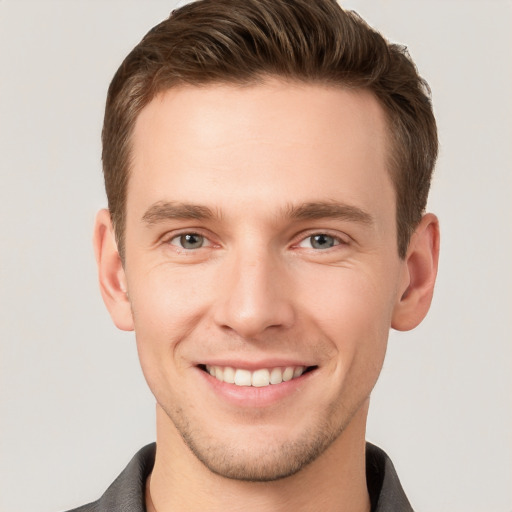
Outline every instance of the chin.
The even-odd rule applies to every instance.
[[[280,480],[296,474],[323,454],[339,436],[343,430],[342,426],[334,427],[326,422],[314,426],[299,433],[295,432],[292,439],[290,434],[282,436],[272,435],[272,429],[253,427],[243,432],[244,440],[234,434],[223,439],[210,433],[194,431],[175,410],[173,415],[168,415],[188,448],[197,459],[211,472],[222,477],[234,480],[253,482],[268,482]]]
[[[289,477],[297,473],[320,456],[331,444],[335,440],[326,436],[305,442],[289,442],[276,446],[255,447],[251,450],[219,445],[202,449],[198,446],[194,445],[193,441],[185,439],[187,445],[197,458],[213,473],[225,478],[242,481],[261,482],[275,481]]]

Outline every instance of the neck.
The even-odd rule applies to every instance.
[[[345,512],[370,512],[370,503],[366,484],[365,461],[365,441],[364,436],[368,404],[364,404],[356,414],[343,432],[324,453],[293,476],[270,482],[250,482],[233,480],[212,473],[192,454],[164,412],[157,406],[157,449],[154,469],[146,487],[146,503],[148,512],[196,512],[207,510],[212,512],[229,510],[235,512],[253,512],[264,510],[271,512],[304,512],[314,510]]]

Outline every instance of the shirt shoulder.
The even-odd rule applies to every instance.
[[[145,483],[154,465],[156,447],[155,442],[146,446],[137,452],[123,471],[98,500],[66,512],[145,512]]]
[[[367,484],[371,502],[372,512],[414,512],[412,507],[403,489],[393,464],[391,460],[383,450],[370,443],[366,443],[366,470]]]

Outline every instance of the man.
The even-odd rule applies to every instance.
[[[109,208],[98,213],[94,238],[102,295],[117,328],[135,331],[141,366],[157,404],[157,443],[141,450],[100,500],[77,511],[190,511],[203,510],[286,511],[412,511],[390,460],[381,450],[364,442],[369,398],[382,366],[389,329],[408,330],[419,324],[429,310],[437,268],[439,236],[437,217],[424,211],[437,151],[437,134],[427,87],[402,48],[388,43],[353,13],[343,11],[333,0],[204,0],[183,7],[149,32],[121,65],[109,89],[103,134],[103,164]]]

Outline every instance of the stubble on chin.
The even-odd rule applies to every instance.
[[[272,482],[292,476],[300,471],[324,453],[341,434],[351,419],[335,423],[325,420],[304,430],[298,439],[286,441],[276,446],[271,439],[255,447],[241,446],[235,443],[230,443],[209,437],[205,428],[193,428],[180,407],[169,411],[164,408],[164,412],[174,425],[185,444],[193,455],[211,472],[222,477],[234,480],[252,482]]]

